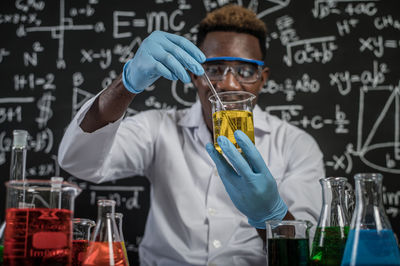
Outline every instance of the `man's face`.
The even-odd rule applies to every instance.
[[[217,31],[208,33],[201,46],[199,47],[207,58],[220,57],[237,57],[256,60],[262,60],[262,54],[257,37],[245,33],[227,32]],[[228,91],[245,91],[250,92],[257,96],[268,77],[268,68],[263,68],[259,77],[256,81],[251,83],[239,82],[232,71],[227,71],[225,76],[220,80],[212,82],[217,92]],[[203,77],[197,76],[191,74],[192,80],[198,91],[199,98],[202,105],[203,116],[210,131],[212,130],[212,112],[210,100],[208,100],[212,93]],[[223,61],[217,63],[231,66],[233,66],[244,63],[239,61]]]

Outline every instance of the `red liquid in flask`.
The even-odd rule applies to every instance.
[[[72,266],[81,266],[85,258],[87,249],[89,242],[88,240],[73,240],[72,243]]]
[[[114,266],[128,266],[124,256],[124,253],[121,242],[111,242],[113,243],[105,242],[90,242],[87,252],[86,257],[82,265],[85,266],[110,266],[110,255],[109,246],[111,244],[114,261]]]
[[[11,208],[6,210],[6,226],[4,242],[4,265],[69,265],[71,261],[72,239],[72,224],[71,220],[72,214],[71,210],[61,209],[33,208],[21,209]]]

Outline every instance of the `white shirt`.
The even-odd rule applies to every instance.
[[[60,145],[58,157],[62,168],[79,178],[98,183],[136,175],[147,176],[151,184],[151,203],[143,239],[140,245],[139,252],[141,265],[266,265],[266,256],[261,239],[254,228],[249,225],[246,217],[237,210],[231,201],[218,175],[215,165],[205,149],[205,144],[212,141],[211,135],[203,119],[199,100],[190,108],[182,110],[150,110],[112,123],[92,133],[86,133],[78,126],[95,99],[91,99],[80,110],[69,126]],[[257,105],[253,111],[255,130],[255,143],[276,180],[280,194],[292,214],[298,219],[308,220],[315,224],[322,204],[321,188],[318,179],[324,176],[322,154],[313,138],[303,131],[279,119],[264,112]]]

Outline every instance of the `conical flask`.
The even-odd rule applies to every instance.
[[[123,226],[123,214],[118,212],[116,212],[115,215],[115,217],[117,225],[119,232],[120,238],[122,245],[123,250],[125,255],[127,259],[127,265],[129,266],[129,262],[127,252],[124,238],[123,233],[123,229],[122,224]]]
[[[73,229],[72,252],[72,266],[81,266],[86,256],[86,252],[88,247],[91,234],[92,228],[95,227],[95,222],[89,219],[81,218],[73,218]]]
[[[115,219],[115,200],[99,200],[97,204],[98,206],[98,217],[93,235],[88,247],[85,260],[81,265],[88,266],[106,266],[110,265],[114,266],[127,266],[127,259],[124,253],[121,241]]]
[[[343,177],[327,177],[319,180],[322,187],[322,191],[323,203],[315,235],[314,236],[310,261],[312,265],[339,265],[341,261],[349,229],[350,221],[346,203],[351,200],[345,197],[352,197],[352,193],[349,192],[347,182],[347,178]]]
[[[354,176],[355,182],[356,204],[353,216],[351,221],[350,230],[342,261],[342,265],[400,265],[400,256],[398,247],[388,218],[385,213],[382,198],[382,182],[383,176],[378,173],[361,173]]]

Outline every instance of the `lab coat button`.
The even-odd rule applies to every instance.
[[[216,248],[220,248],[222,245],[220,241],[218,240],[214,240],[213,242],[213,246]]]
[[[216,215],[216,210],[212,208],[208,208],[208,211],[209,215],[213,216]]]

